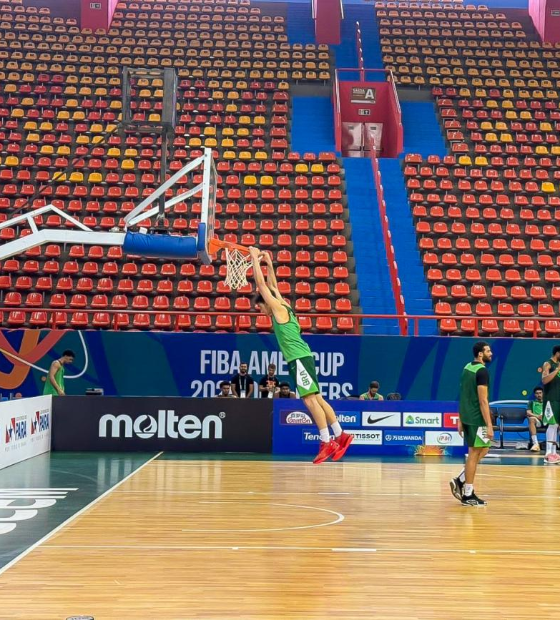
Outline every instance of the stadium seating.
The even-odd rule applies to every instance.
[[[407,154],[402,164],[419,245],[442,334],[555,336],[558,332],[560,272],[558,230],[560,215],[560,147],[557,136],[560,120],[558,104],[559,49],[539,41],[533,30],[499,12],[460,3],[376,3],[385,66],[392,69],[401,86],[431,87],[450,152],[446,157]]]
[[[290,298],[299,312],[352,313],[343,170],[334,153],[295,153],[290,151],[290,85],[298,82],[323,83],[331,79],[331,57],[327,46],[289,44],[284,17],[264,15],[246,0],[159,1],[119,3],[110,31],[80,31],[75,22],[50,16],[48,9],[22,6],[19,2],[0,2],[0,138],[3,148],[0,157],[0,217],[4,222],[29,199],[28,209],[52,203],[96,231],[122,229],[124,216],[159,185],[160,140],[156,134],[120,134],[117,130],[122,104],[122,67],[175,67],[179,81],[179,115],[171,148],[170,173],[201,154],[204,147],[212,147],[218,172],[217,233],[229,241],[260,245],[273,253],[283,294]],[[220,261],[210,266],[123,256],[120,248],[47,245],[6,261],[0,267],[0,294],[7,309],[20,307],[3,314],[4,325],[35,327],[58,324],[77,329],[92,328],[268,331],[272,326],[260,317],[227,313],[251,312],[251,284],[234,297],[223,283],[225,265]],[[133,119],[157,121],[162,110],[162,85],[155,81],[139,84]],[[173,234],[188,234],[196,231],[201,203],[176,204],[165,222]],[[354,318],[326,317],[303,322],[308,331],[345,332],[355,329]],[[36,224],[57,229],[65,225],[59,215],[36,216]],[[29,233],[24,226],[0,230],[1,243]],[[36,187],[42,186],[41,196],[35,197]],[[179,310],[198,314],[175,314]]]

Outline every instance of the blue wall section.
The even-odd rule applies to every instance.
[[[380,159],[379,163],[387,211],[405,302],[405,306],[407,314],[424,315],[433,315],[433,308],[431,297],[425,277],[418,248],[417,241],[400,163],[398,159]],[[420,334],[437,334],[437,326],[435,322],[423,322],[420,326]]]
[[[292,150],[302,153],[307,152],[318,153],[322,151],[335,152],[334,133],[334,116],[333,105],[330,97],[293,97],[292,132]]]
[[[8,391],[20,391],[27,397],[42,392],[44,375],[53,360],[59,358],[66,348],[76,351],[75,366],[68,368],[66,386],[68,394],[83,394],[88,387],[102,386],[108,395],[207,396],[215,394],[218,381],[233,376],[241,359],[248,361],[250,374],[257,379],[265,375],[268,362],[277,362],[281,378],[287,378],[287,366],[279,356],[275,336],[262,334],[249,335],[143,332],[61,331],[57,332],[13,330],[0,332],[1,349],[11,350],[25,359],[33,359],[40,370],[17,366],[5,355],[0,356],[0,390],[5,397]],[[316,354],[321,387],[325,396],[332,398],[365,391],[371,379],[380,381],[382,394],[398,390],[404,398],[419,400],[457,400],[460,373],[472,356],[473,337],[315,336],[304,337]],[[495,357],[490,367],[492,399],[523,398],[523,390],[530,392],[540,379],[538,368],[550,355],[554,339],[490,339]],[[39,358],[34,354],[49,335],[51,342]]]
[[[426,157],[429,155],[438,155],[442,157],[447,154],[447,150],[443,136],[441,132],[441,126],[435,112],[435,105],[431,102],[417,102],[401,101],[402,116],[404,132],[404,149],[406,153],[418,153]]]
[[[376,192],[370,158],[344,158],[344,165],[346,173],[346,187],[352,232],[352,237],[361,307],[364,314],[395,314],[396,310],[390,282],[388,266],[384,246]],[[398,327],[395,321],[376,319],[366,319],[364,333],[391,334],[398,334]]]
[[[303,4],[294,2],[289,4],[287,10],[287,35],[289,43],[315,44],[315,30],[314,21],[312,17],[312,10],[310,2]]]

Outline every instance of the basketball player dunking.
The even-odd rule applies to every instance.
[[[258,294],[256,305],[261,312],[272,318],[273,329],[283,356],[288,364],[290,375],[295,382],[298,392],[318,427],[321,442],[319,452],[313,462],[319,464],[331,457],[335,461],[343,457],[354,436],[343,431],[332,408],[324,399],[320,393],[313,355],[309,347],[302,339],[299,323],[292,309],[279,292],[271,258],[268,253],[263,253],[254,247],[250,247],[250,252]],[[267,280],[266,282],[260,264],[260,259],[264,259],[267,269]],[[330,424],[334,434],[334,440],[332,440],[328,428]]]

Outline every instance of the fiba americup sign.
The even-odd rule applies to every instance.
[[[272,440],[272,416],[271,407],[267,400],[162,398],[158,397],[84,397],[55,398],[53,414],[53,450],[134,451],[159,450],[191,452],[270,452]]]
[[[40,454],[50,450],[51,440],[51,396],[41,396],[27,399],[19,399],[0,403],[0,469]]]

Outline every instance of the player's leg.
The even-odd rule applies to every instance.
[[[464,433],[468,448],[468,454],[465,466],[465,481],[462,490],[462,494],[461,503],[465,506],[485,506],[486,502],[477,497],[474,491],[474,482],[478,465],[480,461],[488,452],[490,442],[486,439],[485,428],[473,425],[463,425]]]
[[[317,394],[317,398],[325,414],[327,422],[332,428],[335,440],[340,445],[338,449],[332,457],[333,461],[339,460],[343,457],[353,440],[353,435],[344,432],[331,405],[326,401],[320,393]]]
[[[538,440],[537,433],[538,419],[533,416],[529,416],[528,419],[530,433],[531,443],[531,451],[540,451],[540,446]]]
[[[560,457],[557,453],[558,431],[558,424],[553,423],[548,426],[546,433],[546,449],[545,460],[547,463],[556,464],[560,463]]]
[[[331,439],[328,427],[325,413],[317,397],[317,394],[307,394],[302,396],[302,400],[307,408],[310,412],[319,430],[320,442],[320,448],[318,454],[312,463],[319,464],[323,462],[334,455],[339,447],[337,443]]]

